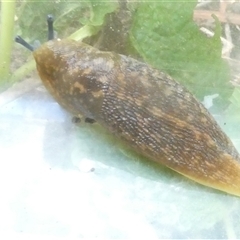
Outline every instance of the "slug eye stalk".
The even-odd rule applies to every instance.
[[[35,50],[33,46],[26,42],[22,37],[18,36],[16,36],[15,41],[16,42],[23,46],[29,50],[33,52]]]
[[[47,18],[48,32],[48,40],[53,40],[54,38],[54,34],[53,25],[54,19],[53,15],[49,14],[48,16],[47,14]]]
[[[48,41],[54,39],[54,32],[53,25],[54,19],[53,15],[50,14],[48,15],[47,16],[48,33]],[[16,42],[23,46],[29,50],[33,52],[36,48],[32,45],[26,42],[22,37],[18,36],[16,36],[15,41]]]

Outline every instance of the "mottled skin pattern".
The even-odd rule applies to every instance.
[[[182,86],[170,77],[159,71],[131,58],[111,52],[102,52],[88,45],[71,40],[54,40],[46,43],[33,53],[36,61],[39,74],[45,86],[59,103],[75,116],[83,115],[98,122],[122,139],[138,151],[152,160],[161,163],[178,172],[202,184],[240,196],[240,157],[230,140],[223,132],[205,108]]]

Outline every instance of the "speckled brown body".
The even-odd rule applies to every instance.
[[[33,53],[36,61],[39,74],[45,85],[50,92],[60,104],[74,115],[81,115],[94,119],[121,138],[138,151],[153,160],[159,162],[180,173],[202,184],[240,196],[240,159],[239,155],[229,139],[223,132],[205,108],[182,86],[170,77],[159,71],[131,58],[111,52],[102,52],[85,44],[76,42],[72,40],[54,40],[46,43]]]

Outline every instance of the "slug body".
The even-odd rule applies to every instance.
[[[110,52],[102,52],[88,45],[72,40],[54,40],[46,43],[33,52],[39,74],[44,84],[59,104],[76,116],[83,115],[88,118],[96,120],[114,134],[121,138],[136,150],[152,160],[163,164],[197,182],[207,186],[240,196],[240,156],[229,139],[222,131],[208,111],[181,85],[164,73],[129,57]]]

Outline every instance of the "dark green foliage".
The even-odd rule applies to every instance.
[[[146,62],[161,70],[165,71],[184,85],[201,101],[205,95],[209,95],[217,93],[221,96],[217,98],[218,102],[225,105],[227,100],[231,94],[233,89],[229,83],[230,77],[228,66],[221,57],[221,51],[222,47],[220,39],[221,28],[216,18],[216,27],[214,37],[208,38],[200,31],[198,26],[193,21],[193,11],[196,5],[197,1],[182,2],[178,1],[171,2],[161,1],[156,2],[146,2],[139,5],[135,14],[131,32],[131,40],[134,46]]]

